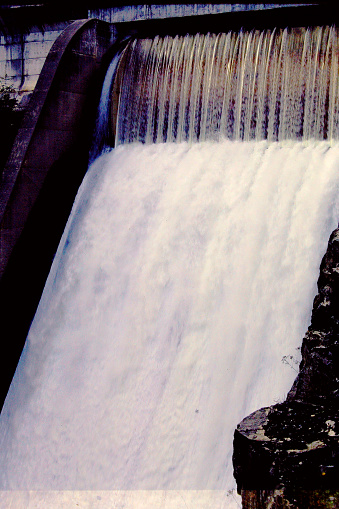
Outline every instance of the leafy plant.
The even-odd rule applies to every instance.
[[[8,85],[6,85],[0,82],[0,107],[1,113],[2,115],[3,111],[10,112],[17,108],[18,102],[16,98],[15,97],[15,91],[13,87]]]
[[[2,172],[3,168],[10,153],[23,113],[18,107],[18,101],[16,97],[16,93],[14,88],[6,84],[0,80],[0,124],[2,133],[0,139],[0,175]]]
[[[290,366],[294,371],[298,372],[298,371],[295,366],[296,366],[300,363],[292,356],[294,355],[284,355],[282,358],[282,362],[285,364]]]

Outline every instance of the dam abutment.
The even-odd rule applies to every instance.
[[[1,310],[6,338],[6,356],[2,356],[1,377],[1,398],[3,402],[13,375],[29,327],[33,317],[59,241],[73,203],[74,197],[87,169],[90,146],[105,65],[105,56],[114,42],[111,27],[106,22],[90,19],[76,21],[67,27],[55,42],[47,58],[35,89],[31,97],[8,160],[3,171],[1,184],[0,221],[1,276],[0,285]]]

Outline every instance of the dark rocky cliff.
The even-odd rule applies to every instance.
[[[237,427],[234,437],[234,472],[239,491],[243,496],[243,508],[282,507],[300,508],[305,507],[339,507],[338,491],[339,487],[339,426],[338,422],[339,406],[339,272],[339,228],[331,234],[326,253],[321,264],[318,282],[318,293],[314,300],[311,324],[302,342],[302,360],[299,373],[284,403],[261,409],[244,419]],[[321,501],[317,493],[325,494]]]

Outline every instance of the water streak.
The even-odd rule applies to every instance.
[[[298,28],[260,31],[256,30],[203,35],[133,40],[119,66],[120,81],[119,94],[118,127],[116,133],[116,144],[137,141],[147,142],[215,140],[225,137],[234,140],[266,139],[270,141],[318,139],[339,139],[339,125],[338,32],[335,27],[326,27]]]
[[[97,113],[96,124],[89,156],[89,163],[92,163],[97,157],[110,148],[111,142],[110,144],[111,132],[110,128],[111,126],[111,117],[110,112],[113,99],[113,90],[114,80],[117,70],[120,58],[123,53],[123,49],[119,49],[115,54],[108,68],[103,84]]]

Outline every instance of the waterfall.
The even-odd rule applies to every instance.
[[[137,39],[130,43],[124,59],[120,62],[119,107],[115,113],[118,124],[116,135],[116,144],[135,141],[150,142],[215,140],[225,137],[234,140],[267,139],[271,141],[317,139],[338,139],[339,130],[338,30],[333,27],[318,27],[310,29],[302,28],[267,31],[256,30],[180,37],[157,37],[153,39]]]
[[[110,139],[113,135],[110,131],[110,111],[113,100],[113,92],[112,90],[118,67],[119,62],[124,51],[124,47],[120,47],[116,52],[107,70],[103,85],[97,114],[96,123],[92,144],[89,156],[89,162],[91,163],[101,154],[110,148]]]
[[[309,324],[319,267],[331,231],[337,226],[339,202],[338,93],[338,50],[336,29],[326,28],[234,33],[132,41],[110,71],[115,75],[111,100],[107,100],[116,130],[116,149],[106,150],[92,163],[79,190],[0,418],[0,485],[2,489],[29,490],[196,490],[197,499],[212,490],[227,498],[225,507],[238,507],[226,492],[235,486],[232,474],[232,442],[235,425],[246,415],[260,407],[283,400],[297,373],[281,360],[289,356],[298,361],[300,341]]]

